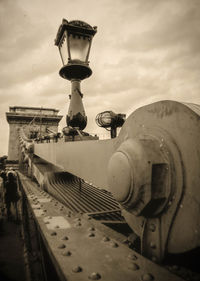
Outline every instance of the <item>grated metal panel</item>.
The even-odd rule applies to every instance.
[[[75,213],[79,212],[84,213],[93,218],[104,223],[125,223],[124,219],[121,215],[121,211],[117,202],[112,196],[109,192],[102,189],[99,189],[83,181],[78,180],[65,182],[65,179],[62,178],[56,181],[52,181],[48,186],[48,190],[70,209]]]

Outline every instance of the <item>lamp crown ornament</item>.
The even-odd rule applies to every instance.
[[[91,47],[93,37],[97,31],[97,27],[95,26],[93,27],[87,23],[83,21],[77,20],[68,21],[64,18],[58,30],[55,41],[55,45],[58,46],[63,66],[60,70],[59,74],[63,78],[71,81],[72,85],[72,91],[70,97],[70,103],[67,118],[66,116],[67,126],[76,127],[81,130],[85,128],[87,124],[87,117],[83,105],[82,99],[83,95],[81,92],[80,85],[81,81],[91,76],[92,72],[91,68],[89,66],[89,55]]]

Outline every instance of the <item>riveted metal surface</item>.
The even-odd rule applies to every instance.
[[[93,220],[88,220],[79,215],[74,216],[71,212],[69,218],[69,210],[64,207],[62,215],[59,208],[55,208],[52,202],[44,202],[41,208],[45,208],[47,211],[44,217],[34,217],[43,240],[50,255],[61,281],[79,280],[96,280],[101,279],[106,281],[115,280],[137,281],[148,280],[178,281],[182,280],[165,269],[153,263],[132,250],[126,246],[116,241],[111,237],[105,239],[104,235],[97,227],[93,225]],[[34,216],[35,209],[32,209],[32,204],[35,205],[34,201],[44,198],[44,193],[41,193],[36,185],[20,173],[19,177],[31,208]],[[64,228],[60,227],[55,230],[48,229],[48,224],[44,223],[56,217],[63,217],[72,226],[69,228]],[[91,233],[95,233],[93,237],[88,236]],[[76,225],[77,221],[81,225]],[[63,240],[63,236],[68,238]],[[132,257],[134,254],[134,260]],[[147,279],[151,277],[153,279]]]
[[[106,175],[107,165],[114,152],[124,143],[133,139],[140,142],[145,139],[152,136],[160,143],[158,148],[159,152],[168,155],[169,162],[166,166],[169,170],[170,180],[169,185],[171,189],[164,206],[162,210],[162,218],[160,223],[161,239],[161,259],[165,252],[174,253],[179,253],[191,250],[199,246],[200,242],[199,210],[200,202],[199,195],[200,145],[200,124],[199,105],[185,104],[173,101],[161,101],[141,108],[137,110],[129,116],[122,128],[119,135],[116,139],[105,141],[96,141],[76,143],[63,143],[40,145],[36,145],[35,153],[41,157],[94,184],[108,189]],[[135,232],[142,236],[146,248],[149,245],[147,252],[156,252],[150,245],[151,241],[145,242],[149,237],[147,229],[144,230],[143,219],[133,215],[130,209],[123,212],[126,220]],[[120,195],[124,196],[123,191]],[[62,152],[65,151],[65,156]],[[129,189],[125,186],[128,191]]]
[[[51,230],[59,228],[62,229],[67,229],[71,227],[71,225],[68,221],[67,219],[62,216],[55,216],[51,217],[46,217],[43,219],[45,224],[49,224],[47,226],[48,229],[53,229]]]
[[[171,253],[178,253],[187,251],[199,246],[200,237],[199,218],[199,211],[200,201],[198,196],[199,192],[199,184],[200,178],[199,174],[200,166],[200,161],[199,157],[200,145],[199,141],[200,137],[200,117],[191,105],[190,107],[180,103],[171,101],[163,101],[146,106],[135,111],[127,120],[120,132],[119,139],[119,143],[130,138],[141,139],[145,136],[152,135],[160,141],[160,150],[169,155],[170,163],[169,169],[171,174],[171,186],[172,190],[165,210],[162,216],[161,225],[161,231],[162,249]],[[133,226],[135,219],[133,217],[132,227],[138,229],[137,225]],[[129,222],[132,220],[129,217]]]

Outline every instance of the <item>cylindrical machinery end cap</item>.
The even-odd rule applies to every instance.
[[[120,152],[115,152],[117,153],[114,153],[109,162],[108,167],[108,182],[110,191],[118,202],[123,202],[126,200],[130,193],[131,183],[131,172],[132,174],[131,167],[129,161],[127,157],[124,153]]]

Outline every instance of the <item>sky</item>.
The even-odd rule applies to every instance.
[[[60,110],[59,114],[64,115],[60,125],[60,130],[66,125],[65,116],[68,110],[71,85],[69,81],[59,77],[59,71],[62,66],[61,60],[58,50],[54,43],[58,28],[64,18],[68,20],[82,20],[98,28],[92,44],[90,55],[90,66],[93,72],[92,76],[81,83],[81,90],[84,95],[83,101],[88,120],[88,124],[85,131],[93,134],[98,133],[102,139],[106,135],[106,131],[95,124],[95,117],[100,111],[111,110],[117,113],[124,113],[128,115],[141,106],[161,100],[173,100],[200,104],[200,0],[56,0],[0,0],[0,124],[1,128],[0,145],[0,156],[7,154],[8,148],[9,127],[4,113],[9,111],[9,106],[30,106],[55,108]]]

